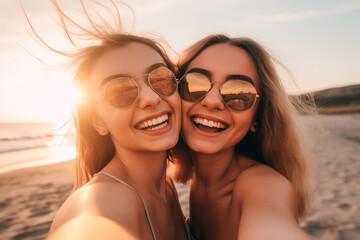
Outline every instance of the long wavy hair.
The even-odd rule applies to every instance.
[[[139,42],[152,48],[161,55],[169,69],[175,71],[172,63],[161,46],[155,41],[148,38],[127,34],[115,33],[115,34],[106,34],[99,45],[93,46],[81,49],[73,59],[78,65],[74,79],[74,83],[80,88],[82,93],[85,93],[84,98],[76,107],[76,111],[73,115],[76,129],[76,144],[77,148],[76,165],[76,178],[75,189],[79,188],[90,180],[94,174],[98,172],[114,157],[115,151],[110,135],[102,136],[95,130],[92,124],[92,119],[94,112],[94,101],[91,96],[87,97],[88,75],[94,62],[104,53],[114,48],[120,47],[132,42]]]
[[[87,183],[93,176],[109,163],[115,154],[115,149],[110,135],[102,136],[93,127],[92,120],[95,113],[94,109],[95,101],[90,94],[88,87],[89,75],[95,61],[103,54],[112,49],[124,46],[129,43],[136,42],[149,46],[162,56],[168,68],[175,72],[174,65],[169,56],[173,53],[166,42],[160,37],[154,34],[146,34],[146,36],[137,35],[126,33],[123,29],[120,16],[119,6],[114,1],[110,0],[108,2],[113,9],[114,23],[110,24],[108,20],[105,20],[98,11],[96,14],[90,13],[83,0],[79,0],[84,14],[90,27],[85,27],[74,20],[70,17],[61,9],[56,0],[50,0],[57,12],[59,20],[58,23],[65,33],[70,43],[74,46],[74,50],[70,51],[63,51],[55,49],[40,37],[30,21],[24,9],[24,14],[30,27],[34,38],[38,43],[47,48],[70,59],[69,65],[75,69],[73,81],[80,91],[82,96],[73,113],[73,117],[76,133],[76,156],[75,160],[76,178],[74,189],[75,190]],[[110,8],[105,8],[104,2],[91,1],[91,3],[110,11]],[[78,46],[74,40],[81,40],[81,44],[86,44],[86,46]],[[125,6],[131,10],[129,6]]]
[[[246,155],[273,168],[287,178],[293,186],[296,191],[298,216],[303,218],[309,208],[310,193],[308,171],[308,162],[312,158],[307,141],[302,135],[302,130],[297,122],[298,110],[303,107],[302,113],[308,108],[295,99],[288,96],[275,69],[274,61],[267,51],[259,44],[253,40],[248,38],[231,38],[225,35],[211,35],[199,41],[187,49],[180,55],[177,74],[179,78],[184,75],[190,63],[204,50],[213,45],[222,43],[232,45],[244,49],[251,57],[256,67],[257,73],[259,77],[260,101],[258,110],[255,117],[258,123],[258,128],[256,133],[249,131],[245,137],[235,145],[235,151],[239,154]],[[171,151],[171,158],[175,165],[173,173],[176,181],[184,183],[188,181],[192,176],[193,172],[190,150],[186,145],[183,139],[180,138],[179,142],[175,148]]]

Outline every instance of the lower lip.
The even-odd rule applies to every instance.
[[[167,125],[164,127],[160,129],[152,130],[147,130],[137,129],[140,131],[145,134],[152,136],[155,136],[164,134],[168,132],[172,127],[171,120],[171,116],[170,114],[168,121],[168,125]]]
[[[218,132],[210,132],[202,130],[197,127],[196,126],[192,120],[188,120],[191,122],[191,125],[195,132],[206,137],[215,137],[221,135],[225,130],[226,132],[226,128],[224,131]]]

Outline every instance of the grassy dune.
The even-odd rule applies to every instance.
[[[317,107],[318,112],[322,114],[332,114],[351,113],[360,112],[360,84],[356,85],[351,85],[342,87],[334,88],[327,89],[309,93],[300,95],[300,97],[306,101],[312,97]]]

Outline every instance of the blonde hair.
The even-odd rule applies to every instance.
[[[182,53],[178,65],[178,77],[181,77],[186,71],[190,63],[203,51],[210,46],[221,43],[227,44],[239,47],[247,51],[253,60],[259,77],[260,101],[258,111],[255,117],[259,125],[256,133],[249,132],[235,147],[236,152],[248,156],[273,168],[287,178],[293,186],[296,192],[298,216],[303,217],[307,213],[309,206],[310,190],[309,192],[308,163],[311,159],[311,155],[305,140],[300,135],[301,131],[296,121],[298,113],[294,106],[298,108],[304,105],[294,99],[290,100],[284,89],[274,66],[272,58],[264,48],[252,39],[246,38],[230,38],[225,35],[211,35],[194,44]],[[180,139],[178,144],[171,152],[171,160],[176,163],[174,171],[174,176],[175,180],[183,183],[189,180],[193,173],[190,151],[182,139]]]
[[[112,0],[108,0],[114,8],[116,14],[114,15],[118,26],[113,27],[103,18],[100,19],[102,23],[95,23],[82,0],[80,2],[84,13],[91,27],[89,28],[84,27],[77,23],[63,12],[55,0],[50,0],[57,11],[60,21],[60,25],[65,32],[68,39],[74,46],[75,50],[68,52],[57,50],[47,44],[37,33],[31,23],[25,11],[24,12],[35,39],[42,45],[55,52],[70,58],[71,60],[70,65],[75,68],[75,75],[73,81],[82,93],[82,98],[76,107],[73,113],[73,117],[76,133],[76,145],[77,151],[75,161],[76,173],[75,190],[87,183],[93,176],[109,163],[115,154],[115,149],[112,141],[110,135],[102,136],[93,128],[92,119],[94,115],[94,105],[95,101],[90,94],[88,90],[88,76],[95,61],[104,53],[114,48],[121,47],[133,42],[141,43],[150,47],[160,54],[164,60],[168,68],[175,72],[174,66],[171,60],[167,55],[170,54],[167,43],[162,39],[151,33],[152,38],[122,32],[120,12],[116,4]],[[90,43],[87,47],[77,47],[73,40],[74,37]],[[105,6],[92,0],[100,6]]]

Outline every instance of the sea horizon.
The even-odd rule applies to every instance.
[[[64,161],[71,159],[75,157],[75,148],[74,141],[75,137],[74,132],[70,131],[68,127],[59,127],[57,124],[49,122],[0,122],[0,173],[9,171],[21,168]]]

